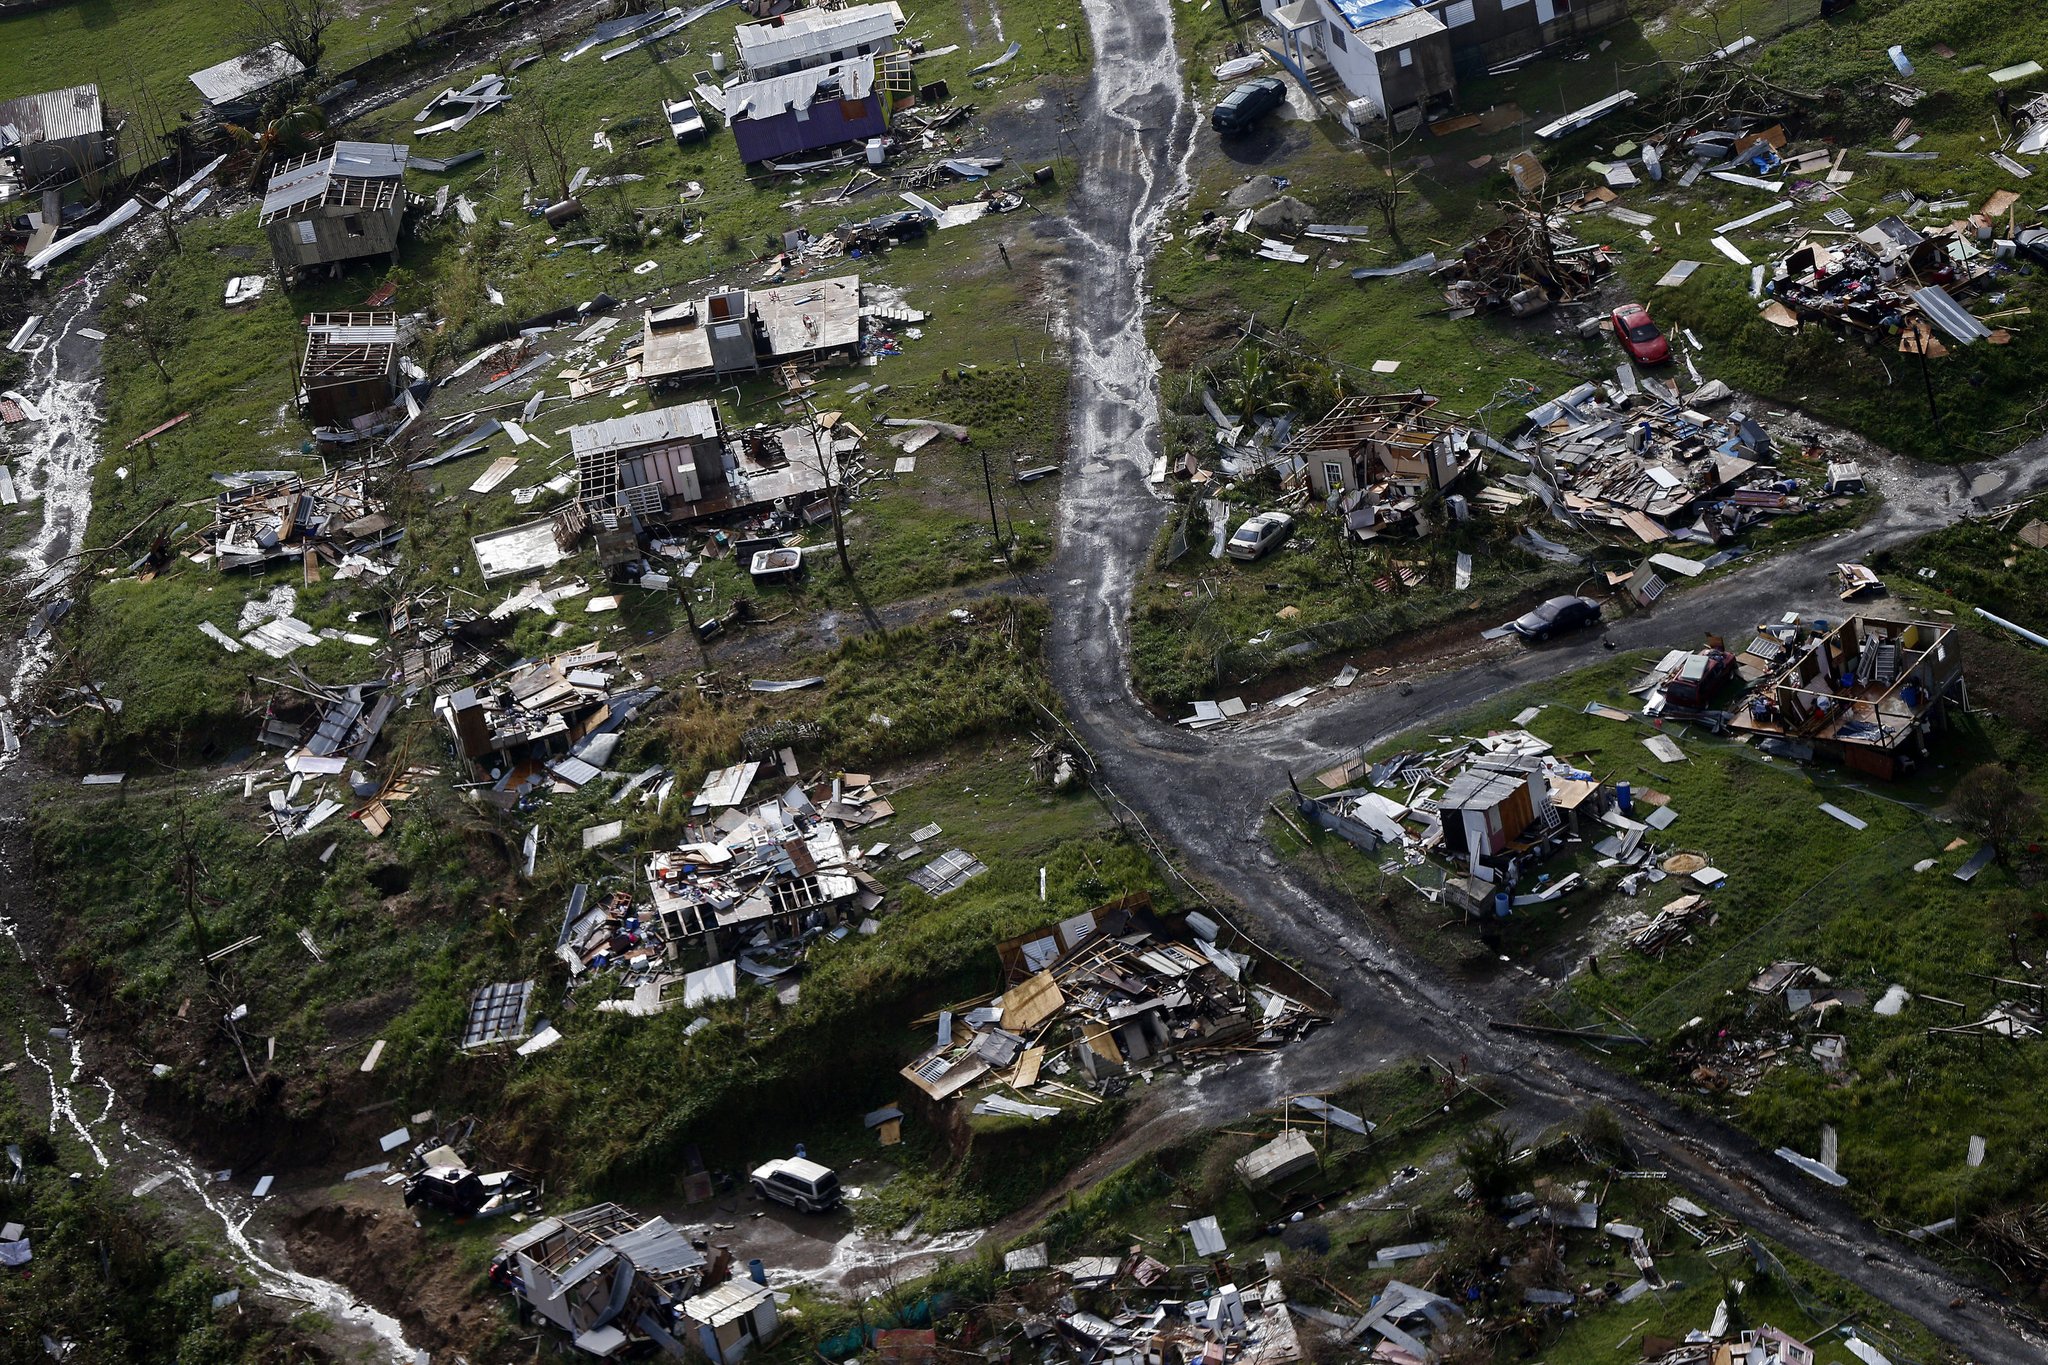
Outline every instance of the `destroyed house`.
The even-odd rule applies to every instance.
[[[1283,61],[1311,92],[1345,106],[1352,124],[1385,119],[1406,130],[1420,122],[1429,106],[1448,102],[1455,96],[1456,82],[1446,21],[1415,0],[1300,0],[1287,4],[1262,0],[1262,7],[1281,35]]]
[[[1384,529],[1421,526],[1424,499],[1444,494],[1463,478],[1476,459],[1467,430],[1448,414],[1437,412],[1435,397],[1419,392],[1403,395],[1344,398],[1323,420],[1296,435],[1282,452],[1282,462],[1299,461],[1315,494],[1325,499],[1340,498],[1348,513],[1347,525],[1362,539],[1370,539]]]
[[[741,24],[734,32],[740,70],[747,81],[759,81],[813,67],[892,52],[906,21],[900,5],[893,1],[859,5],[838,9],[804,8],[757,23]]]
[[[652,906],[644,927],[672,959],[700,949],[714,963],[727,955],[728,948],[766,932],[772,938],[789,938],[839,922],[856,902],[879,904],[879,889],[870,879],[855,874],[837,826],[820,818],[814,804],[798,789],[748,810],[741,808],[749,764],[711,774],[697,801],[719,803],[691,843],[652,855],[645,868]]]
[[[858,276],[848,275],[756,290],[731,289],[647,312],[644,323],[641,378],[657,389],[696,378],[746,372],[768,365],[817,361],[857,351],[861,337],[862,295]]]
[[[266,707],[257,737],[260,744],[288,750],[288,766],[295,772],[340,773],[349,762],[360,764],[366,759],[399,699],[381,680],[335,688],[303,681],[303,686],[279,689]]]
[[[81,180],[114,159],[117,136],[106,128],[99,88],[90,83],[44,93],[23,96],[0,103],[0,200],[39,189],[56,188]]]
[[[731,482],[728,476],[724,433],[715,404],[701,400],[571,427],[569,432],[576,469],[577,504],[591,517],[623,513],[656,525],[730,507]]]
[[[1799,318],[1817,321],[1836,329],[1851,328],[1867,334],[1921,334],[1931,325],[1966,345],[1990,332],[1961,309],[1953,296],[1976,287],[1988,275],[1991,258],[1958,223],[1923,231],[1892,215],[1848,238],[1805,239],[1776,263],[1767,289],[1775,302]]]
[[[530,788],[559,780],[568,790],[596,776],[596,768],[578,757],[575,751],[602,735],[619,730],[641,707],[659,695],[659,688],[645,687],[614,694],[612,684],[617,655],[590,646],[552,658],[524,662],[503,675],[443,694],[434,704],[452,734],[459,757],[468,762],[477,780],[491,782],[494,795],[505,801]]]
[[[1762,675],[1730,722],[1734,731],[1793,746],[1805,745],[1858,771],[1886,779],[1902,776],[1928,751],[1928,738],[1945,724],[1946,704],[1967,705],[1967,692],[1953,626],[1856,615],[1800,645],[1766,629],[1737,658],[1746,676]]]
[[[765,1283],[735,1278],[686,1300],[679,1309],[680,1336],[707,1359],[722,1365],[734,1365],[752,1348],[772,1341],[781,1327],[775,1296]]]
[[[901,1070],[902,1076],[931,1099],[944,1101],[981,1082],[999,1080],[1021,1093],[1041,1084],[1054,1099],[1062,1092],[1058,1083],[1040,1081],[1041,1068],[1096,1085],[1162,1057],[1276,1047],[1307,1032],[1319,1019],[1328,1002],[1306,979],[1260,953],[1224,946],[1221,926],[1200,915],[1154,915],[1148,895],[1136,893],[997,945],[1007,989],[971,1009],[941,1016],[938,1042]],[[976,1104],[975,1113],[1003,1115],[1020,1112],[1007,1096],[990,1096]]]
[[[341,141],[328,150],[308,153],[285,163],[271,176],[258,219],[269,241],[277,270],[287,281],[305,269],[379,255],[396,257],[405,210],[403,176],[409,153],[403,145]]]
[[[686,1353],[678,1332],[682,1305],[702,1290],[707,1262],[683,1231],[659,1216],[644,1218],[614,1204],[603,1204],[540,1220],[502,1243],[494,1263],[493,1279],[504,1284],[541,1319],[569,1335],[575,1348],[603,1359],[651,1344],[678,1358]]]
[[[1528,756],[1500,755],[1477,759],[1451,782],[1437,802],[1444,851],[1475,866],[1521,852],[1557,829],[1562,822],[1551,801],[1549,780],[1541,760]]]
[[[387,548],[399,541],[404,532],[369,492],[366,475],[359,469],[336,472],[312,483],[285,471],[259,471],[214,477],[226,489],[215,497],[215,523],[207,535],[213,567],[227,571],[262,569],[281,562],[298,561],[311,568],[318,563],[343,566]]]
[[[397,394],[399,367],[398,331],[394,312],[313,313],[306,319],[307,343],[300,374],[300,405],[306,417],[318,427],[345,428],[355,420],[389,407]]]
[[[1673,387],[1623,371],[1625,382],[1611,398],[1593,383],[1585,384],[1528,412],[1534,428],[1516,447],[1551,494],[1545,501],[1568,521],[1589,529],[1604,525],[1646,544],[1665,540],[1678,531],[1696,531],[1709,542],[1723,542],[1760,518],[1805,511],[1805,503],[1776,483],[1772,439],[1752,420],[1735,413],[1719,419],[1685,405]]]
[[[750,164],[879,137],[889,130],[889,109],[873,57],[859,57],[736,85],[725,94],[725,113],[742,160]]]
[[[305,74],[305,65],[287,51],[281,43],[274,42],[252,52],[222,62],[192,74],[189,78],[204,102],[209,113],[224,122],[247,123],[259,116],[268,97],[277,89]]]

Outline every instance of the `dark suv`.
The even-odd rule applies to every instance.
[[[1239,84],[1212,110],[1211,125],[1219,134],[1243,131],[1286,102],[1286,84],[1277,77],[1262,77]]]

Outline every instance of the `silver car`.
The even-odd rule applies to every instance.
[[[1294,528],[1293,517],[1275,510],[1256,514],[1241,525],[1226,544],[1225,551],[1230,557],[1245,561],[1256,560],[1291,538]]]

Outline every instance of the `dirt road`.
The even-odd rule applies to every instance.
[[[1910,1251],[1890,1244],[1854,1212],[1735,1131],[1686,1112],[1573,1052],[1487,1032],[1484,1006],[1376,930],[1364,917],[1282,866],[1258,836],[1262,809],[1287,776],[1520,685],[1553,677],[1604,657],[1599,639],[1506,654],[1441,676],[1403,696],[1395,688],[1361,692],[1273,723],[1198,736],[1158,722],[1135,700],[1128,677],[1128,626],[1134,583],[1165,514],[1145,478],[1159,445],[1156,363],[1145,342],[1143,272],[1146,244],[1184,185],[1194,123],[1174,57],[1169,0],[1088,1],[1099,56],[1078,138],[1082,162],[1075,210],[1074,305],[1073,451],[1062,503],[1060,556],[1040,583],[1056,607],[1050,649],[1054,677],[1078,731],[1094,749],[1108,783],[1207,880],[1236,901],[1256,931],[1320,970],[1344,1009],[1335,1027],[1266,1061],[1225,1071],[1148,1104],[1147,1124],[1170,1112],[1183,1125],[1232,1119],[1290,1092],[1320,1087],[1381,1061],[1420,1052],[1467,1057],[1510,1087],[1523,1129],[1558,1123],[1603,1102],[1620,1114],[1649,1162],[1660,1163],[1757,1229],[1989,1362],[2038,1362],[2048,1346],[2042,1324]],[[1956,516],[1976,497],[1998,501],[2048,482],[2048,441],[2035,441],[1988,469],[1943,469],[1886,462],[1884,510],[1861,530],[1776,556],[1607,632],[1617,648],[1693,645],[1709,630],[1734,630],[1792,608],[1837,607],[1826,581],[1833,563],[1908,539]]]

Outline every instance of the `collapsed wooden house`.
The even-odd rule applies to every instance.
[[[311,314],[306,320],[307,342],[300,372],[300,406],[307,419],[322,428],[341,428],[391,405],[397,393],[399,370],[399,347],[396,314],[386,311]]]
[[[1154,1065],[1163,1056],[1274,1048],[1304,1035],[1323,1018],[1328,1004],[1317,987],[1247,943],[1228,947],[1223,928],[1201,915],[1155,915],[1149,895],[1139,892],[997,946],[1008,988],[978,1005],[941,1016],[939,1042],[901,1070],[906,1079],[932,1100],[946,1100],[988,1080],[1000,1081],[1016,1093],[1038,1092],[1050,1103],[1090,1096],[1053,1078],[1070,1064],[1087,1085],[1100,1088],[1133,1067]],[[977,1102],[977,1114],[1015,1114],[1036,1107],[995,1093]]]
[[[1806,632],[1797,627],[1765,627],[1737,657],[1738,666],[1757,682],[1729,724],[1734,731],[1781,745],[1804,746],[1860,772],[1887,779],[1905,776],[1929,753],[1929,739],[1946,727],[1949,705],[1967,706],[1967,688],[1953,626],[1938,623],[1854,616],[1821,633]]]
[[[215,568],[229,571],[262,569],[285,561],[300,560],[311,575],[322,563],[338,570],[364,571],[367,558],[395,544],[404,531],[383,509],[382,502],[369,491],[367,474],[362,469],[340,470],[312,483],[296,475],[263,470],[248,474],[215,476],[227,488],[215,497],[215,525],[204,534],[210,548],[202,553]]]
[[[1393,529],[1432,530],[1425,506],[1431,497],[1442,497],[1460,482],[1477,461],[1478,453],[1463,422],[1438,408],[1436,397],[1420,393],[1345,398],[1323,419],[1293,437],[1278,456],[1284,468],[1298,461],[1318,498],[1339,498],[1349,532],[1363,540]]]

